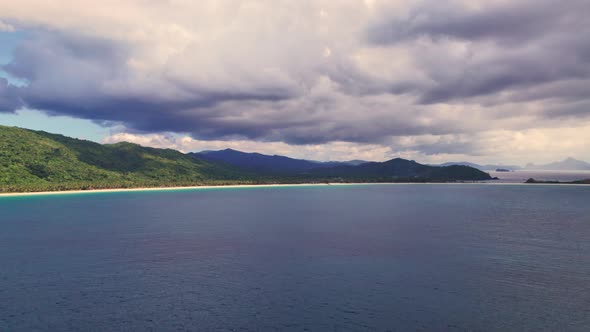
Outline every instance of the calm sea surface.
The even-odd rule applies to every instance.
[[[289,187],[242,189],[211,189],[163,192],[110,193],[0,198],[0,331],[131,331],[136,330],[265,331],[541,331],[590,331],[590,186],[504,185],[467,184],[459,185],[396,185]]]

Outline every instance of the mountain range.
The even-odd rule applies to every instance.
[[[458,165],[467,166],[479,169],[483,171],[493,171],[497,169],[516,170],[521,169],[522,167],[515,165],[490,164],[482,165],[474,163],[468,162],[448,162],[432,166],[447,166]]]
[[[357,166],[347,165],[325,168],[317,168],[311,171],[311,174],[329,177],[336,177],[363,180],[377,179],[386,182],[435,182],[458,181],[469,181],[474,179],[483,180],[489,180],[492,178],[488,174],[478,169],[471,167],[462,165],[440,166],[431,166],[418,163],[412,160],[408,160],[396,158],[391,160],[383,162],[368,162]]]
[[[290,158],[290,157],[275,155],[266,155],[258,153],[250,153],[229,149],[216,151],[204,151],[196,153],[188,153],[191,155],[200,159],[216,162],[222,162],[246,169],[260,172],[264,172],[280,174],[292,174],[303,173],[316,168],[326,168],[338,166],[349,165],[356,166],[367,162],[365,161],[355,160],[344,162],[323,162],[308,160]]]
[[[561,161],[545,164],[540,165],[536,165],[532,163],[526,165],[525,169],[534,170],[565,170],[563,171],[572,170],[590,170],[590,163],[589,163],[569,157]]]
[[[50,133],[13,127],[0,126],[0,192],[17,192],[111,188],[152,187],[239,184],[331,182],[441,182],[490,180],[489,174],[468,166],[454,166],[442,167],[423,165],[416,162],[397,158],[384,162],[333,162],[325,163],[258,154],[252,154],[231,150],[220,153],[211,152],[192,154],[185,154],[175,150],[151,148],[125,142],[113,144],[101,144]],[[222,160],[213,156],[225,156]]]
[[[322,162],[309,160],[295,159],[283,156],[273,155],[265,155],[257,153],[247,153],[230,149],[216,151],[206,151],[198,153],[190,153],[194,156],[208,161],[223,162],[230,165],[260,173],[307,176],[325,178],[340,178],[373,181],[378,179],[384,181],[395,181],[419,179],[426,181],[471,180],[478,177],[483,180],[489,179],[484,173],[476,169],[464,165],[438,166],[423,165],[416,162],[398,158],[383,162],[371,162],[356,160],[341,162]]]
[[[228,149],[216,151],[205,151],[198,153],[189,153],[194,156],[208,161],[221,162],[244,169],[259,173],[264,173],[321,178],[338,178],[359,181],[382,181],[386,182],[397,181],[442,181],[471,180],[475,179],[484,180],[490,180],[489,175],[477,169],[464,165],[434,166],[424,165],[413,161],[397,158],[383,162],[371,162],[356,160],[341,162],[322,162],[310,160],[295,159],[283,156],[273,155],[266,155],[258,153],[249,153]]]

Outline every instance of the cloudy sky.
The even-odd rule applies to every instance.
[[[590,161],[590,6],[589,0],[472,0],[452,1],[342,0],[256,1],[219,0],[211,1],[171,0],[83,1],[21,0],[0,2],[0,123],[47,130],[104,142],[125,140],[147,145],[191,151],[227,148],[326,160],[366,159],[383,160],[398,156],[429,162],[457,160],[516,163],[555,161],[570,156]]]

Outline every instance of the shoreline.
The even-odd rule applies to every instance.
[[[149,187],[127,188],[100,189],[80,190],[71,190],[32,192],[16,192],[0,193],[0,197],[36,196],[37,195],[50,195],[96,193],[134,192],[165,191],[197,190],[202,189],[225,189],[275,187],[311,186],[349,185],[392,184],[390,183],[296,183],[292,184],[259,184],[215,185],[193,186],[165,187]]]
[[[95,189],[87,190],[74,190],[54,191],[32,192],[18,192],[0,193],[0,198],[5,197],[15,197],[36,196],[57,195],[82,194],[132,192],[169,191],[195,190],[206,189],[218,189],[261,188],[284,187],[300,187],[331,186],[348,186],[371,185],[518,185],[537,186],[541,185],[556,186],[590,186],[590,184],[554,183],[527,183],[505,182],[455,182],[441,183],[431,182],[433,183],[391,182],[342,183],[305,183],[283,184],[260,184],[228,185],[180,186],[182,187],[156,187],[134,188]]]

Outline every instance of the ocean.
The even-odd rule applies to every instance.
[[[164,331],[179,330],[206,331],[590,331],[590,186],[561,185],[417,184],[306,186],[76,194],[0,198],[0,331]]]

